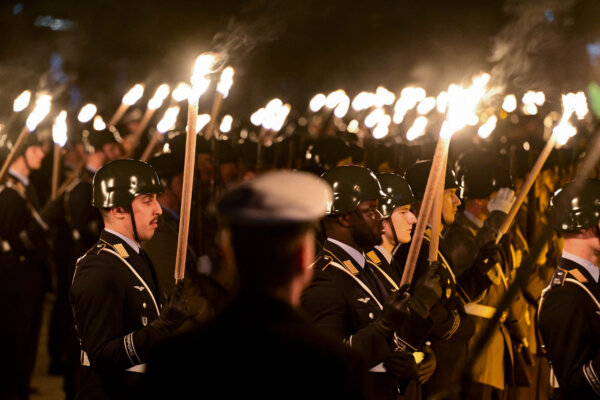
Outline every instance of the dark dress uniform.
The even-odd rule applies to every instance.
[[[0,337],[0,356],[2,360],[0,370],[0,397],[22,399],[29,398],[29,385],[33,371],[41,322],[44,293],[49,288],[49,266],[46,261],[50,254],[47,235],[48,227],[39,214],[39,204],[34,188],[9,173],[6,183],[0,186],[0,235],[3,252],[2,261],[0,265],[0,311],[3,321]]]
[[[169,340],[159,347],[151,356],[143,388],[149,398],[187,398],[191,392],[196,392],[198,397],[229,399],[251,398],[264,399],[366,399],[369,392],[366,388],[366,369],[363,361],[347,348],[314,329],[287,303],[270,296],[246,293],[237,298],[214,322],[206,327]]]
[[[141,378],[150,349],[169,334],[152,326],[151,322],[160,315],[159,290],[154,270],[148,258],[141,249],[139,254],[119,237],[103,230],[98,242],[78,261],[70,294],[70,299],[75,319],[76,327],[82,348],[81,361],[83,366],[80,398],[126,398],[128,392]]]
[[[538,325],[548,358],[559,384],[558,391],[561,399],[581,399],[600,398],[600,286],[585,268],[572,260],[561,258],[557,269],[548,287],[544,290],[540,304]]]
[[[381,363],[391,355],[398,344],[408,351],[414,352],[422,345],[432,324],[414,314],[404,332],[397,332],[397,343],[381,334],[371,322],[381,314],[384,299],[392,290],[396,290],[397,286],[391,277],[370,261],[366,261],[365,268],[370,268],[371,274],[367,273],[347,252],[333,242],[327,240],[313,265],[314,276],[312,282],[303,293],[302,306],[308,313],[314,326],[328,333],[360,353],[366,358],[368,367],[375,371],[371,375],[375,397],[379,399],[395,399],[399,385],[404,388],[409,382],[399,382],[389,374],[382,372]]]

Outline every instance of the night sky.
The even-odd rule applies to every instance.
[[[0,77],[2,81],[0,119],[10,114],[12,100],[24,89],[53,89],[62,108],[76,110],[86,102],[98,103],[100,113],[109,118],[123,95],[136,82],[146,83],[149,96],[158,84],[188,80],[195,57],[204,51],[226,51],[236,71],[235,83],[224,107],[225,112],[246,116],[277,95],[301,112],[315,93],[344,88],[351,97],[361,90],[373,90],[380,84],[397,93],[406,84],[417,84],[436,94],[451,82],[464,80],[481,71],[492,72],[493,79],[512,90],[540,89],[552,92],[583,87],[596,73],[586,52],[586,44],[596,41],[599,36],[595,23],[600,15],[600,2],[567,0],[410,1],[406,0],[250,1],[220,0],[216,2],[96,0],[9,0],[0,4],[0,19],[4,39],[0,45]],[[209,104],[204,104],[205,112],[209,112]]]

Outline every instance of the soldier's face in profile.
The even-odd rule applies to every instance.
[[[139,240],[148,240],[152,238],[157,227],[158,221],[158,217],[162,214],[162,210],[159,203],[158,203],[156,194],[145,194],[136,197],[132,203],[132,208]]]
[[[359,204],[354,213],[351,214],[352,222],[352,235],[356,244],[364,248],[374,246],[382,243],[382,236],[384,232],[383,223],[383,219],[377,208],[377,200],[372,201],[364,201]]]
[[[457,189],[446,189],[444,192],[442,207],[442,215],[444,224],[449,225],[453,223],[455,218],[455,215],[457,211],[457,207],[462,203],[456,194]]]
[[[35,146],[30,146],[26,149],[25,153],[25,157],[27,162],[28,167],[34,170],[38,170],[41,166],[42,161],[45,155],[42,146],[34,145]]]
[[[397,207],[392,214],[391,218],[396,232],[396,237],[399,243],[406,243],[410,242],[411,238],[412,230],[413,225],[417,222],[416,216],[412,213],[410,209],[410,205],[406,205],[401,207]]]

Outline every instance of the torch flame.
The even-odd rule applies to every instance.
[[[264,107],[259,109],[251,115],[250,119],[252,124],[256,126],[260,126],[264,120],[265,115],[266,111]]]
[[[180,110],[180,106],[172,106],[167,109],[163,117],[157,125],[157,130],[163,134],[173,128],[177,120],[178,115]]]
[[[427,114],[436,107],[436,99],[433,97],[427,97],[420,102],[419,103],[417,107],[417,112],[422,115],[426,115]]]
[[[148,109],[155,110],[161,107],[165,98],[169,95],[170,89],[167,84],[161,84],[157,89],[153,97],[149,100],[148,105]]]
[[[26,125],[29,131],[32,132],[36,129],[37,125],[44,119],[49,112],[51,107],[51,102],[52,98],[48,95],[42,95],[36,100],[36,104],[34,109],[29,116],[26,122]]]
[[[445,114],[447,110],[449,98],[448,97],[448,92],[444,91],[443,91],[437,96],[436,101],[437,105],[436,107],[437,111],[441,114]]]
[[[87,123],[89,121],[93,118],[97,111],[97,107],[93,104],[91,103],[87,103],[89,104],[84,105],[80,111],[78,115],[78,118],[79,122],[83,123]]]
[[[325,104],[327,100],[327,98],[324,94],[320,93],[316,95],[310,100],[309,107],[312,112],[318,112]],[[254,125],[260,125],[260,123],[256,124]]]
[[[93,128],[97,131],[101,131],[105,129],[106,129],[106,125],[103,119],[100,115],[96,115],[94,118],[93,123]]]
[[[230,66],[226,67],[221,74],[220,80],[217,87],[217,91],[222,94],[224,98],[226,98],[233,83],[234,69]]]
[[[140,84],[136,84],[125,94],[122,100],[122,103],[130,106],[136,103],[143,95],[144,91],[144,87]]]
[[[365,110],[375,105],[376,101],[376,94],[369,92],[365,92],[363,91],[356,95],[352,102],[352,108],[356,111],[360,111]]]
[[[334,115],[340,119],[344,117],[348,111],[350,104],[350,100],[348,96],[344,93],[343,96],[340,96],[338,104],[334,111]]]
[[[398,124],[402,122],[407,112],[412,109],[420,102],[426,98],[426,92],[423,88],[417,87],[405,87],[401,92],[400,97],[397,101],[394,108],[394,123]]]
[[[195,103],[208,87],[210,80],[206,78],[206,75],[210,73],[216,59],[214,55],[210,54],[202,54],[196,59],[191,79],[192,87],[188,101],[192,103]]]
[[[506,96],[505,97],[503,101],[502,108],[502,109],[508,113],[515,111],[517,107],[517,100],[515,95],[514,94],[510,94]]]
[[[187,83],[182,82],[177,85],[177,87],[173,90],[172,94],[172,98],[177,102],[180,102],[188,98],[189,94],[190,94],[191,88]]]
[[[390,116],[388,115],[384,115],[378,120],[377,124],[373,130],[372,134],[374,139],[380,139],[386,136],[389,132],[389,126],[392,120]]]
[[[448,89],[449,101],[447,115],[440,131],[440,137],[450,138],[456,131],[461,129],[471,121],[477,118],[475,112],[479,102],[486,92],[486,86],[490,79],[490,74],[484,73],[474,78],[472,86],[465,89],[460,86],[452,84]]]
[[[347,131],[351,133],[358,133],[359,131],[359,122],[356,120],[354,119],[350,121],[347,127]]]
[[[586,116],[588,112],[588,108],[586,96],[585,96],[584,92],[580,91],[581,92],[577,92],[574,96],[574,103],[575,113],[577,117],[577,119],[581,120]]]
[[[211,118],[212,117],[208,114],[199,114],[197,118],[196,132],[197,134],[210,122]]]
[[[59,113],[54,122],[52,130],[53,138],[54,143],[61,147],[65,146],[67,139],[67,126],[66,122],[67,112],[64,110]]]
[[[530,90],[526,92],[525,93],[522,98],[523,108],[523,112],[527,115],[535,115],[537,114],[536,97],[536,92],[531,90]]]
[[[219,129],[221,132],[226,133],[230,132],[232,127],[233,117],[230,115],[225,115],[223,118],[221,123]]]
[[[277,110],[271,129],[277,132],[281,130],[289,113],[291,109],[291,107],[289,104],[285,104]]]
[[[31,97],[31,91],[27,90],[25,90],[14,100],[13,107],[13,111],[16,112],[20,112],[24,110],[29,104]]]
[[[373,128],[385,114],[385,111],[381,108],[376,108],[367,115],[364,122],[365,126],[369,128]]]
[[[408,130],[406,134],[407,141],[412,141],[419,137],[423,135],[426,127],[428,123],[428,119],[424,116],[420,116],[415,119],[412,126]]]
[[[563,114],[557,126],[553,130],[553,134],[556,135],[556,139],[559,144],[564,146],[570,137],[574,136],[577,132],[577,130],[569,121],[574,112],[576,114],[579,107],[579,113],[584,117],[587,112],[587,101],[582,91],[577,93],[569,93],[566,95],[562,95],[563,110]],[[585,108],[585,114],[584,111],[584,106]]]
[[[489,137],[495,128],[497,123],[497,118],[494,114],[488,118],[488,119],[478,130],[478,134],[481,138],[485,139],[485,138]]]
[[[376,90],[375,97],[375,101],[373,105],[376,107],[382,107],[386,105],[390,105],[394,103],[395,99],[395,94],[384,87],[380,86]]]

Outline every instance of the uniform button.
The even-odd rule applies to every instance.
[[[142,305],[145,310],[147,308],[147,304],[144,302]]]
[[[370,314],[368,315],[371,320],[375,319],[374,318],[374,314],[371,312],[372,313],[368,313]]]

